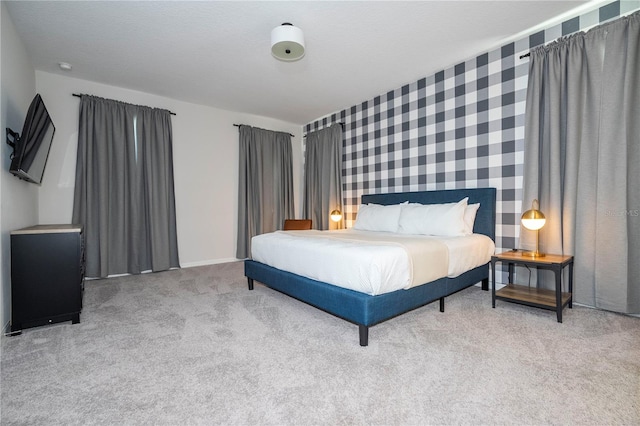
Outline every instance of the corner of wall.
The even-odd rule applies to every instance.
[[[18,34],[6,8],[5,2],[0,2],[0,26],[1,38],[0,71],[1,97],[0,118],[1,124],[0,129],[9,128],[20,131],[30,102],[35,94],[35,71],[31,63],[26,50]],[[0,149],[0,159],[2,166],[0,173],[0,230],[1,234],[0,267],[0,322],[5,330],[10,318],[10,230],[35,224],[38,216],[38,194],[36,186],[19,180],[8,172],[9,157],[11,149],[3,143]]]

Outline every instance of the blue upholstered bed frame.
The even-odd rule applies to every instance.
[[[251,260],[246,260],[244,267],[250,291],[254,289],[254,280],[262,283],[269,287],[358,325],[360,345],[367,346],[369,327],[437,300],[440,300],[440,311],[444,312],[444,298],[458,291],[480,282],[483,290],[488,290],[489,265],[483,265],[454,278],[444,278],[406,290],[399,290],[389,293],[373,296],[307,278]],[[398,204],[406,201],[424,204],[432,204],[456,202],[469,196],[469,204],[480,203],[474,226],[474,232],[486,235],[495,241],[496,205],[496,188],[479,188],[384,194],[371,194],[362,196],[362,203],[371,203],[387,205]]]

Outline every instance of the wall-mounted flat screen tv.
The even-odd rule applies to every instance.
[[[13,146],[14,150],[10,167],[10,172],[21,179],[37,184],[41,184],[50,149],[55,131],[55,127],[43,102],[41,97],[38,93],[30,104],[21,134],[20,135],[7,128],[7,143]],[[13,135],[13,143],[8,139]]]

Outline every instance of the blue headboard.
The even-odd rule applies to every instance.
[[[427,191],[394,193],[384,194],[372,194],[362,195],[362,204],[372,203],[386,205],[399,204],[406,201],[413,203],[428,204],[450,203],[457,202],[466,197],[469,197],[468,204],[480,203],[476,218],[474,225],[474,233],[484,234],[488,236],[495,242],[496,204],[496,188],[478,188],[474,189],[459,189]]]

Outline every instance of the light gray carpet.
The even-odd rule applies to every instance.
[[[385,424],[513,424],[640,425],[640,319],[579,307],[564,312],[564,324],[556,323],[555,313],[498,301],[492,310],[490,294],[474,287],[447,298],[446,313],[440,313],[436,303],[371,328],[369,347],[358,346],[358,327],[260,285],[248,292],[240,262],[151,274],[87,282],[80,325],[63,324],[26,330],[20,337],[2,337],[2,424],[38,425],[143,424],[179,425],[202,424]]]

